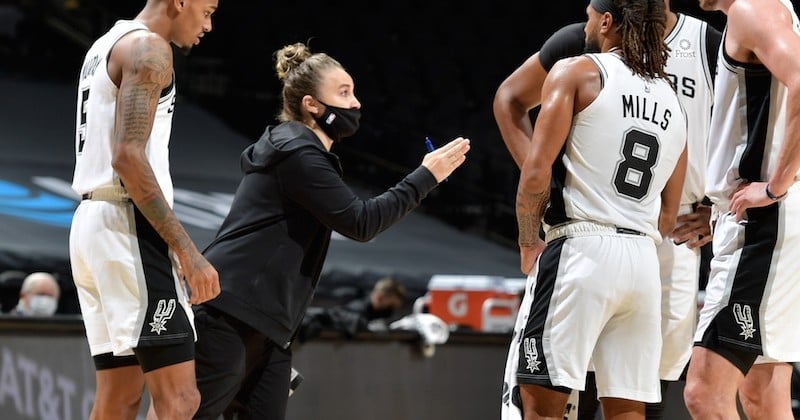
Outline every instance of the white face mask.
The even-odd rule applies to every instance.
[[[27,308],[24,308],[24,314],[31,316],[50,316],[54,314],[57,308],[58,302],[54,297],[46,295],[35,295],[28,298],[27,304]]]

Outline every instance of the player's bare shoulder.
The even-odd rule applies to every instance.
[[[599,69],[593,60],[585,55],[561,59],[558,61],[550,71],[543,87],[543,91],[557,92],[573,96],[575,101],[573,108],[574,112],[579,112],[591,103],[597,96],[602,88],[602,80]]]
[[[726,14],[728,22],[727,28],[728,36],[733,36],[742,43],[746,45],[762,41],[767,42],[772,42],[772,31],[777,28],[790,28],[792,24],[792,16],[790,12],[781,2],[772,0],[738,0],[732,3]]]
[[[739,62],[770,65],[762,61],[787,46],[784,42],[787,38],[794,39],[792,13],[783,3],[773,0],[736,0],[726,12],[727,22],[724,49],[730,57]],[[779,64],[779,60],[773,60],[772,66]]]
[[[781,2],[773,0],[737,0],[731,4],[726,13],[728,19],[744,19],[752,21],[756,21],[760,19],[768,18],[772,18],[790,23],[792,22],[791,13]],[[765,25],[756,25],[760,27]]]
[[[561,75],[558,77],[567,77],[575,73],[579,74],[587,72],[596,71],[597,69],[592,60],[585,55],[581,55],[577,56],[564,58],[556,62],[549,73],[556,75]]]
[[[139,30],[128,33],[119,40],[111,51],[109,62],[109,74],[118,86],[123,74],[127,77],[139,79],[146,83],[153,83],[164,88],[171,83],[173,68],[173,58],[171,46],[166,40],[157,34],[146,30]],[[114,77],[119,74],[119,78]]]
[[[579,86],[586,82],[590,82],[598,78],[599,70],[592,60],[583,54],[582,56],[570,57],[559,60],[552,68],[547,77],[547,82],[551,84],[556,84],[566,86]]]

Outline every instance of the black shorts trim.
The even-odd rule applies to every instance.
[[[552,384],[549,378],[536,379],[528,375],[518,375],[517,380],[519,385],[537,385],[561,393],[569,394],[573,391],[570,387],[558,386]]]
[[[123,356],[115,356],[110,352],[104,353],[93,356],[94,365],[97,371],[137,365],[139,364],[137,357],[135,355]]]
[[[195,355],[195,349],[193,340],[187,340],[183,343],[160,346],[153,346],[141,347],[134,349],[135,353],[143,372],[146,373],[164,367],[173,365],[194,359]]]
[[[706,343],[698,342],[697,341],[696,346],[705,348],[718,354],[727,360],[743,373],[742,374],[746,376],[750,369],[753,365],[758,356],[757,354],[745,352],[740,350],[726,347],[706,345]]]
[[[750,352],[743,350],[740,346],[735,343],[731,343],[720,339],[716,323],[712,322],[703,335],[701,341],[695,342],[695,346],[703,347],[720,355],[731,363],[745,375],[746,375],[761,352]]]

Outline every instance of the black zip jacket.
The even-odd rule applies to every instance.
[[[437,184],[434,176],[422,165],[395,186],[377,197],[366,200],[358,198],[343,181],[339,158],[326,150],[317,136],[302,123],[288,122],[269,127],[257,142],[245,149],[241,157],[241,165],[244,175],[237,190],[230,210],[215,239],[203,252],[219,273],[221,295],[205,304],[240,320],[263,334],[278,345],[288,347],[312,299],[328,249],[332,230],[354,240],[366,242],[388,228],[419,205],[421,201]]]

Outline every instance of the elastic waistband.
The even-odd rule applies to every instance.
[[[552,227],[548,231],[545,236],[545,241],[548,242],[565,237],[572,237],[596,235],[615,235],[620,234],[638,236],[645,236],[645,234],[636,230],[587,221],[578,221],[576,222],[570,222]]]
[[[104,201],[121,202],[127,202],[132,200],[123,186],[104,186],[82,195],[82,200]]]
[[[679,216],[693,213],[696,209],[697,203],[691,203],[687,204],[681,204],[678,211],[677,215]]]

